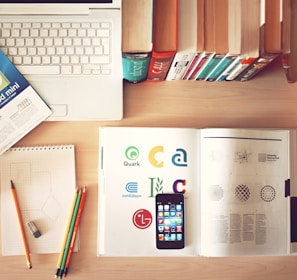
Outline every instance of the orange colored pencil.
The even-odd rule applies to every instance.
[[[69,249],[65,265],[64,273],[64,277],[66,277],[69,269],[70,263],[70,261],[74,247],[75,242],[78,231],[80,221],[86,198],[87,190],[86,192],[86,187],[83,187],[82,192],[82,194],[76,219],[73,232]]]
[[[25,231],[22,217],[20,208],[16,191],[16,189],[12,180],[11,181],[11,191],[13,196],[14,202],[16,208],[18,220],[21,232],[21,234],[25,251],[26,259],[28,268],[31,269],[32,267],[32,265],[30,257],[28,242],[27,241]]]
[[[58,277],[60,273],[60,267],[62,260],[64,252],[64,250],[66,243],[68,234],[71,221],[75,205],[76,200],[78,195],[78,189],[76,189],[75,194],[74,194],[70,210],[70,212],[65,229],[65,231],[62,242],[61,247],[61,248],[58,259],[57,263],[57,267],[56,271],[55,278],[59,278]]]

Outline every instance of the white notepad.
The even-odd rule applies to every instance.
[[[29,229],[25,228],[27,238],[29,246],[30,253],[42,254],[51,253],[58,253],[60,249],[76,185],[75,166],[75,154],[73,145],[63,145],[59,146],[51,146],[29,147],[12,148],[5,153],[0,157],[1,187],[1,219],[2,241],[2,255],[19,255],[24,254],[24,247],[23,245],[15,207],[11,193],[10,180],[14,182],[19,202],[24,223],[33,221],[41,232],[41,236],[36,238],[30,233]]]

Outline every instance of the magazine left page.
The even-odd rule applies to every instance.
[[[0,49],[0,155],[13,145],[48,117],[52,113],[49,107],[24,77],[16,68],[4,53]]]
[[[197,254],[199,237],[197,220],[199,215],[199,188],[198,184],[199,172],[199,156],[197,152],[199,138],[195,129],[170,128],[112,127],[104,127],[99,130],[100,154],[98,216],[98,244],[97,255],[102,256],[187,256]],[[163,224],[157,224],[155,209],[155,198],[158,193],[184,193],[185,207],[184,215],[185,219],[184,229],[185,237],[185,247],[181,249],[157,249],[156,242],[156,228],[166,231],[167,226],[171,234],[167,234],[172,240],[176,232],[174,227],[167,223],[165,213]]]

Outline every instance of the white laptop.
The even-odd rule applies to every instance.
[[[59,1],[43,0],[19,1],[12,0],[8,1],[0,0],[0,47],[50,106],[53,112],[49,120],[60,121],[113,120],[120,120],[123,116],[123,86],[121,52],[121,0],[75,1],[64,0]]]

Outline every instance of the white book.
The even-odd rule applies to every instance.
[[[295,197],[290,197],[290,163],[297,160],[290,157],[290,143],[296,143],[296,131],[256,129],[203,129],[169,128],[119,127],[101,127],[99,131],[100,152],[99,157],[98,228],[98,256],[213,256],[262,255],[289,255],[292,243],[297,241],[297,237],[290,238],[291,229],[290,218],[290,207],[296,207]],[[176,250],[157,249],[156,244],[157,239],[156,230],[158,228],[155,205],[155,196],[159,193],[183,193],[185,200],[185,248]],[[292,155],[297,155],[293,150]]]
[[[166,78],[166,80],[178,80],[182,78],[186,70],[193,58],[196,51],[196,39],[197,33],[196,29],[197,13],[197,0],[188,0],[186,1],[179,1],[178,8],[178,46],[177,51]]]

